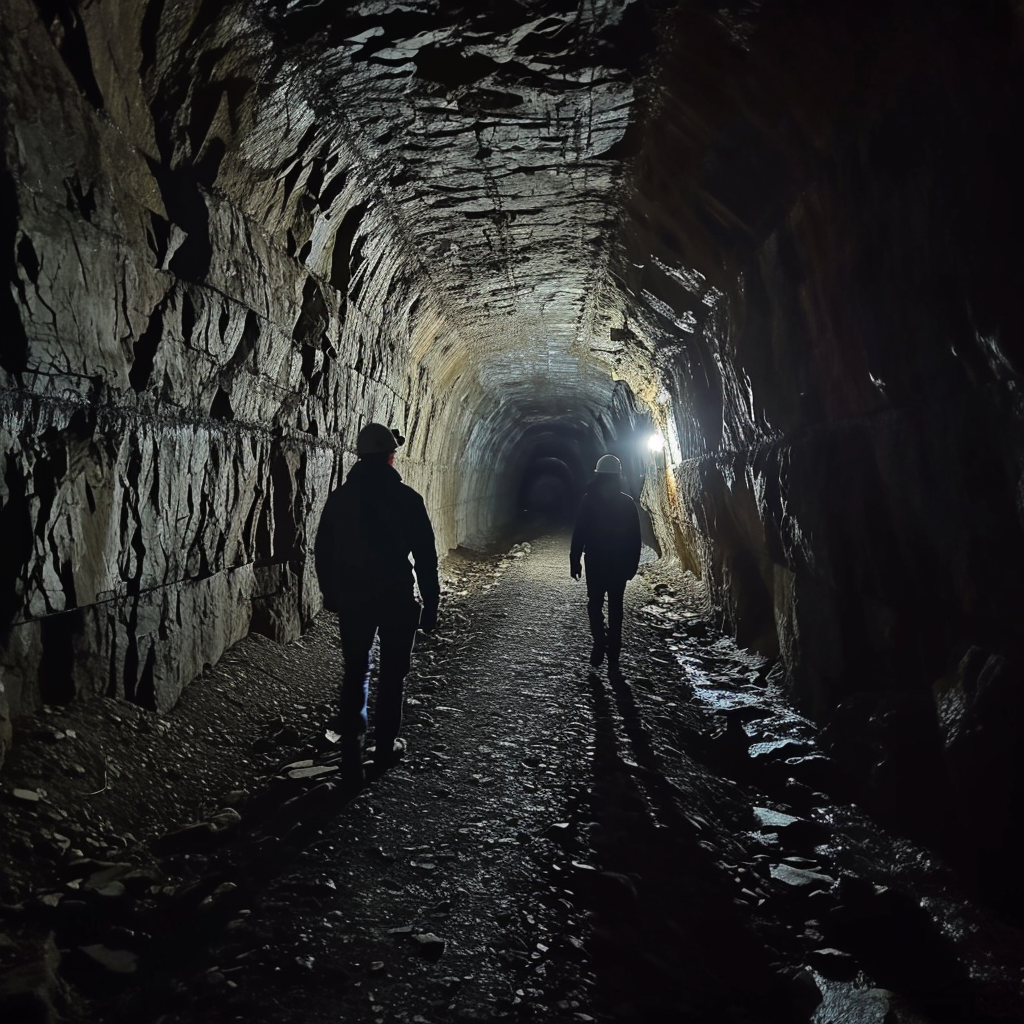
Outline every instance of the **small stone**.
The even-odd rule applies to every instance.
[[[163,877],[158,870],[146,868],[136,868],[122,875],[119,879],[131,895],[140,896],[159,883]]]
[[[42,800],[42,796],[38,791],[21,788],[14,788],[12,791],[12,797],[23,802],[33,803],[37,803]]]
[[[215,906],[219,906],[227,900],[238,890],[238,886],[234,883],[230,882],[223,882],[215,890],[204,898],[200,903],[200,909],[207,910]]]
[[[381,973],[385,970],[385,965],[383,961],[374,961],[369,966],[368,970],[371,975],[377,975]]]
[[[773,864],[770,869],[772,878],[791,888],[807,892],[818,890],[829,890],[834,883],[834,879],[821,873],[795,867],[784,864]]]
[[[226,807],[219,811],[209,819],[208,824],[209,828],[216,833],[220,833],[232,828],[240,824],[242,819],[240,814],[232,808]]]
[[[138,955],[130,951],[112,949],[100,943],[86,946],[78,947],[79,952],[98,967],[111,974],[123,976],[133,975],[137,971],[138,961]]]
[[[802,820],[803,819],[768,808],[754,806],[752,809],[757,829],[768,831],[780,831]]]
[[[124,897],[126,893],[125,886],[119,881],[112,881],[105,885],[97,888],[93,890],[97,895],[105,900],[115,900]]]
[[[81,863],[75,862],[72,866],[77,873],[85,873],[84,869],[89,872],[88,877],[82,886],[84,890],[98,891],[111,883],[119,880],[132,871],[131,865],[118,863],[88,861]]]
[[[812,746],[810,742],[793,738],[785,738],[751,743],[748,749],[749,756],[756,760],[781,760],[806,753]]]
[[[441,938],[432,932],[416,934],[412,936],[413,941],[417,944],[420,954],[431,959],[437,959],[444,953],[445,947],[445,940]]]
[[[338,766],[334,765],[312,765],[298,768],[288,772],[288,777],[292,779],[301,779],[312,778],[334,772],[338,771]]]

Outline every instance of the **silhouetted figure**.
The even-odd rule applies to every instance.
[[[349,778],[362,779],[361,755],[367,727],[367,701],[370,672],[370,653],[375,635],[379,637],[379,665],[374,722],[376,747],[375,764],[383,768],[400,758],[406,746],[399,736],[402,717],[403,688],[417,627],[429,632],[436,626],[439,586],[434,533],[421,495],[403,483],[393,465],[395,452],[404,439],[380,423],[369,423],[358,434],[356,450],[359,459],[348,473],[346,482],[328,497],[315,540],[316,569],[326,608],[338,612],[344,667],[338,713],[328,727],[340,735],[343,771]],[[423,603],[416,601],[410,553],[415,561],[415,573]]]
[[[621,647],[624,590],[627,582],[636,574],[641,551],[641,538],[639,514],[633,498],[621,490],[621,464],[615,456],[605,455],[598,460],[594,478],[586,489],[571,540],[570,567],[572,577],[577,580],[582,574],[581,557],[585,560],[589,619],[593,642],[590,664],[599,667],[607,652],[610,667],[617,670]],[[608,625],[605,629],[603,608],[606,594],[608,602]]]

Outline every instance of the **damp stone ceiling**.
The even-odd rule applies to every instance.
[[[776,659],[771,679],[833,730],[835,755],[867,781],[864,801],[914,802],[927,778],[984,848],[996,849],[1021,795],[992,779],[1013,779],[1024,714],[1019,635],[1024,603],[1024,307],[1022,303],[1024,13],[1016,0],[833,0],[569,0],[299,2],[186,0],[3,0],[0,39],[0,324],[0,500],[0,756],[19,713],[99,692],[167,710],[193,678],[251,629],[281,640],[298,636],[322,607],[308,555],[324,499],[351,464],[359,425],[381,419],[405,433],[401,472],[426,497],[442,550],[498,539],[535,467],[560,465],[578,482],[605,449],[622,455],[651,520],[651,541],[696,576],[713,615],[745,645]],[[902,787],[908,736],[929,763]],[[667,440],[657,458],[636,448],[650,426]]]
[[[609,279],[610,238],[617,221],[620,166],[616,151],[626,132],[633,105],[630,4],[609,0],[598,4],[354,5],[341,15],[332,5],[300,4],[263,10],[276,47],[274,62],[265,77],[275,88],[246,159],[277,169],[292,164],[294,181],[309,190],[310,180],[298,167],[308,165],[317,177],[318,211],[300,259],[330,280],[335,273],[373,277],[384,256],[362,248],[361,217],[383,219],[387,247],[402,249],[419,292],[430,292],[431,311],[418,332],[412,353],[438,390],[456,399],[462,420],[444,427],[462,444],[468,473],[459,493],[477,538],[493,529],[494,500],[470,497],[532,424],[582,421],[591,431],[610,397],[609,322],[620,315]],[[338,230],[347,238],[359,235],[359,271],[336,268]],[[349,180],[359,180],[360,201],[354,205]]]

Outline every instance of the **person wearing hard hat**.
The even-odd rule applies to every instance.
[[[615,456],[607,454],[598,459],[593,480],[586,489],[572,536],[570,552],[570,569],[573,579],[580,579],[585,562],[589,620],[593,643],[590,662],[596,669],[607,654],[610,670],[617,670],[622,640],[623,600],[626,583],[637,573],[641,551],[641,534],[639,516],[635,500],[621,490],[621,464]],[[604,618],[604,602],[607,597],[608,621],[606,629]]]
[[[439,596],[438,564],[433,529],[421,496],[403,482],[393,464],[396,450],[404,441],[400,434],[379,423],[367,423],[359,432],[356,444],[357,461],[348,474],[344,484],[329,494],[315,539],[315,562],[325,607],[338,613],[344,666],[338,713],[327,728],[337,734],[342,754],[342,769],[349,779],[362,781],[362,750],[367,727],[367,700],[371,666],[370,653],[375,636],[379,637],[379,661],[374,719],[376,750],[373,759],[378,768],[386,767],[402,756],[406,745],[399,735],[402,719],[403,689],[417,627],[429,633],[436,625]],[[416,600],[412,557],[422,605]]]

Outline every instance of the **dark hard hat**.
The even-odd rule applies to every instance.
[[[371,422],[365,425],[358,434],[356,446],[356,453],[360,456],[374,454],[389,454],[395,451],[404,440],[400,435],[380,423]]]

